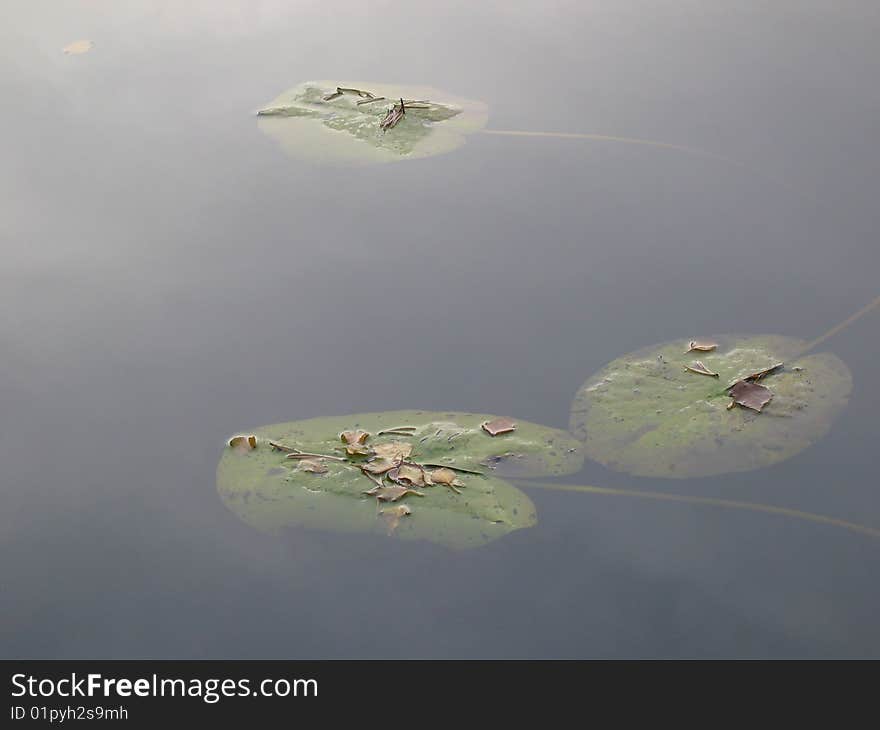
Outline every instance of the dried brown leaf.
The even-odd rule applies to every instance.
[[[428,475],[428,480],[430,484],[435,484],[445,486],[457,493],[460,493],[457,488],[465,486],[457,477],[456,473],[452,470],[447,468],[440,468],[432,470]]]
[[[691,365],[686,365],[684,366],[687,371],[702,375],[714,377],[720,377],[719,374],[710,370],[700,361],[696,361]]]
[[[769,403],[773,396],[772,391],[768,388],[759,384],[743,380],[736,383],[729,389],[729,393],[734,403],[752,410],[759,412]]]
[[[778,371],[784,366],[784,362],[779,362],[769,367],[751,374],[743,378],[742,380],[752,382],[757,382],[765,377]]]
[[[511,419],[503,417],[499,417],[489,421],[483,422],[480,427],[492,437],[505,434],[515,431],[517,426],[516,422]]]
[[[409,486],[421,487],[426,486],[425,475],[424,469],[417,465],[405,463],[398,466],[387,472],[388,478],[397,483]]]
[[[370,449],[364,445],[371,434],[367,432],[359,429],[355,430],[343,431],[340,435],[341,441],[346,444],[345,451],[350,455],[365,455],[370,453]]]
[[[717,343],[706,341],[694,340],[689,342],[689,348],[685,354],[693,351],[710,352],[717,348]]]
[[[379,475],[384,474],[399,465],[398,461],[385,458],[376,458],[360,466],[362,470],[374,475]]]

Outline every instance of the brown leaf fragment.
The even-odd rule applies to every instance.
[[[379,475],[384,474],[399,465],[400,461],[390,459],[383,457],[373,459],[359,467],[368,474]]]
[[[517,426],[516,422],[511,419],[502,417],[481,423],[481,428],[491,436],[496,436],[506,434],[515,431]]]
[[[388,478],[397,483],[405,486],[426,487],[425,472],[423,468],[415,464],[403,463],[387,472]]]
[[[395,104],[388,111],[380,123],[380,128],[383,132],[387,131],[397,125],[405,116],[405,105],[403,99],[401,99],[399,104]]]
[[[257,445],[257,440],[255,435],[251,434],[249,435],[237,435],[230,438],[228,444],[232,448],[238,451],[249,451],[255,449]]]
[[[345,451],[350,455],[366,455],[371,453],[369,448],[365,446],[365,444],[370,435],[368,432],[359,429],[355,430],[344,431],[340,435],[341,441],[346,444]]]
[[[687,371],[702,375],[714,377],[720,377],[719,374],[710,370],[700,361],[696,361],[691,365],[686,365],[684,366]]]
[[[384,520],[386,524],[389,536],[392,535],[399,525],[402,518],[412,514],[412,510],[406,505],[398,505],[398,506],[387,508],[380,511],[379,514]]]
[[[728,391],[734,403],[760,413],[773,397],[772,391],[767,387],[751,382],[743,380],[734,384]]]
[[[717,348],[717,343],[707,341],[693,340],[689,342],[689,348],[685,354],[693,351],[710,352]]]
[[[327,466],[321,461],[313,459],[304,459],[299,461],[299,469],[302,471],[317,474],[323,474],[328,472]]]
[[[373,451],[377,457],[389,459],[395,461],[400,461],[406,459],[412,454],[413,446],[409,443],[396,441],[374,445]]]
[[[758,382],[768,375],[772,374],[783,368],[784,364],[782,361],[769,367],[751,374],[743,378],[742,380],[752,382]]]
[[[371,496],[375,496],[378,501],[395,502],[409,494],[412,494],[421,497],[425,494],[403,486],[377,486],[369,490],[365,490],[363,493]]]
[[[446,486],[454,492],[460,494],[460,491],[456,488],[465,486],[464,483],[457,479],[456,473],[450,469],[446,468],[440,468],[434,470],[428,474],[429,483]]]

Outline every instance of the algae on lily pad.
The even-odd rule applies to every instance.
[[[297,526],[348,532],[390,533],[402,539],[422,539],[454,547],[471,547],[485,544],[514,530],[534,525],[537,519],[532,501],[503,477],[539,477],[576,473],[583,463],[582,446],[566,432],[519,420],[515,431],[492,437],[481,427],[492,415],[451,412],[396,411],[304,420],[253,429],[258,447],[247,451],[226,448],[217,469],[217,489],[224,503],[246,523],[267,532]],[[368,454],[348,454],[340,433],[361,431],[370,434],[363,440]],[[406,467],[412,478],[397,483],[418,491],[391,490],[390,472]],[[404,515],[379,505],[377,497],[407,506],[406,518],[388,521],[388,515]],[[321,459],[326,471],[317,473],[296,468],[303,458]],[[377,461],[392,468],[370,472],[366,467]],[[415,486],[417,471],[423,480]],[[430,475],[438,472],[436,483]],[[454,471],[454,479],[444,470]]]
[[[431,156],[455,149],[464,143],[466,135],[485,126],[488,116],[486,105],[481,102],[460,98],[429,87],[365,82],[314,81],[304,83],[281,94],[257,113],[260,130],[274,139],[292,156],[313,160],[355,163],[382,162]],[[405,101],[405,114],[386,131],[381,128],[383,121],[401,99]]]
[[[802,356],[804,341],[775,335],[711,337],[718,347],[700,353],[705,368],[719,377],[707,377],[687,368],[693,365],[690,338],[648,347],[615,360],[589,379],[579,390],[572,405],[570,430],[585,443],[585,456],[613,469],[637,475],[677,478],[696,477],[761,468],[790,458],[823,437],[848,401],[852,383],[848,367],[830,352]],[[728,387],[761,371],[769,369],[760,381],[773,395],[760,413],[743,407],[728,408],[731,402]]]

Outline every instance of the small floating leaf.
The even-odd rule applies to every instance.
[[[448,468],[440,468],[432,470],[429,475],[432,483],[448,486],[453,486],[460,487],[465,485],[457,477],[456,472]]]
[[[677,478],[704,476],[759,468],[788,459],[823,437],[847,403],[852,384],[848,367],[831,352],[799,357],[805,343],[799,339],[768,335],[752,336],[725,336],[712,339],[719,344],[708,362],[721,378],[698,377],[686,371],[688,339],[655,345],[619,358],[588,379],[578,392],[572,406],[570,428],[584,442],[585,455],[613,469],[638,475]],[[729,399],[723,383],[735,383],[765,370],[772,371],[772,399],[759,414],[746,408],[726,410]],[[789,368],[774,370],[776,364],[790,360]]]
[[[89,40],[79,40],[69,44],[62,49],[66,55],[78,55],[86,53],[92,49],[94,44]]]
[[[481,424],[481,428],[493,437],[496,436],[514,432],[517,427],[516,422],[511,419],[502,417],[498,417],[489,421],[486,421]]]
[[[685,370],[698,374],[717,378],[721,376],[719,374],[710,370],[700,361],[696,361],[690,365],[685,364]]]
[[[728,390],[729,394],[733,398],[733,402],[749,409],[759,412],[771,401],[773,394],[769,388],[747,380],[743,380],[736,383]]]

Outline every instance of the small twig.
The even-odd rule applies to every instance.
[[[425,463],[421,466],[435,468],[447,468],[453,471],[482,476],[486,476],[485,472],[467,469],[447,464],[431,463]]]
[[[381,97],[373,97],[359,100],[356,103],[358,106],[367,104],[378,101],[384,100],[387,98],[379,96]]]
[[[414,435],[411,433],[405,434],[399,432],[408,432],[416,431],[418,427],[412,426],[401,426],[399,427],[393,427],[379,431],[376,436],[380,436],[389,433],[397,435]]]
[[[269,444],[272,449],[280,451],[287,453],[297,453],[298,451],[297,449],[283,445],[273,441],[269,441]]]
[[[320,458],[330,459],[330,460],[347,463],[347,459],[340,457],[323,454],[301,452],[297,450],[291,453],[288,453],[286,458],[291,459]]]

